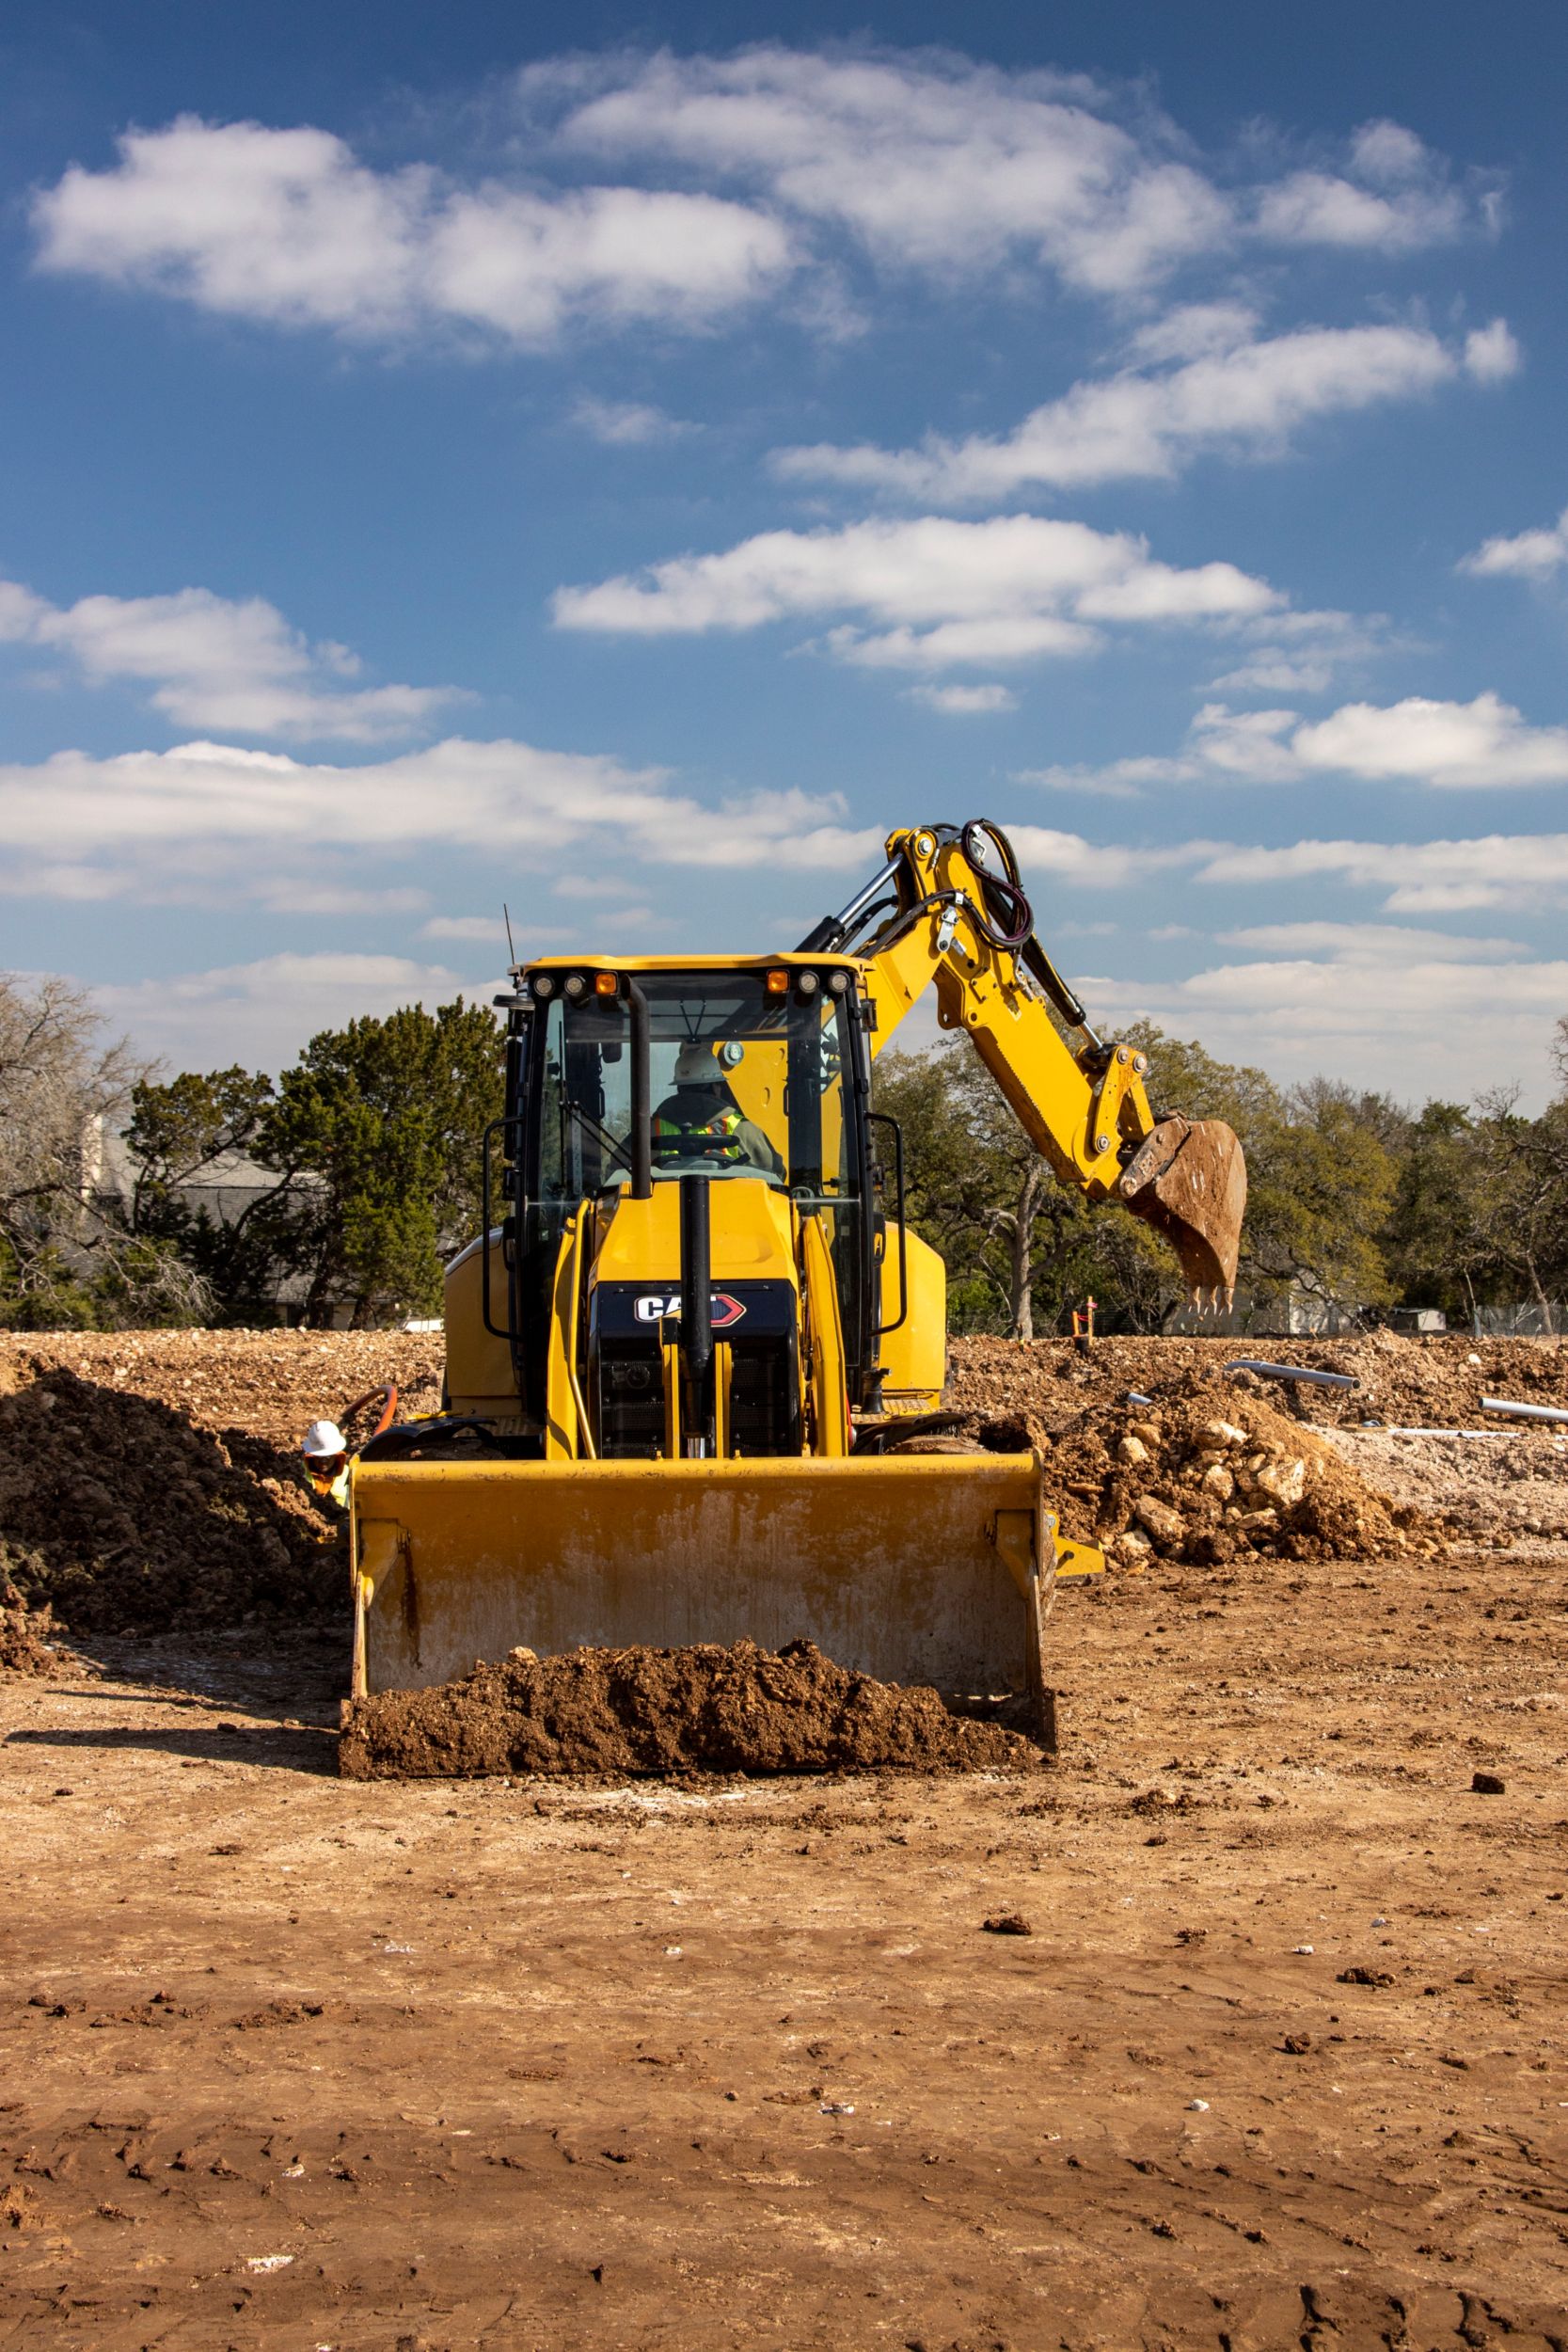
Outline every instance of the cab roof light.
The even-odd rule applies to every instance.
[[[613,973],[600,972],[594,977],[594,993],[601,997],[613,997],[619,993],[619,977]]]
[[[814,995],[818,992],[820,985],[819,976],[814,971],[808,969],[800,972],[798,977],[798,986],[800,993],[808,997]]]
[[[831,993],[836,996],[841,996],[847,993],[849,983],[849,975],[842,969],[835,969],[828,975],[827,985]]]
[[[588,993],[588,983],[584,976],[575,973],[568,976],[562,984],[564,996],[575,1002],[581,999]]]
[[[787,993],[790,982],[790,976],[787,968],[771,968],[767,972],[766,985],[768,993],[779,995]]]
[[[546,972],[535,974],[531,982],[533,993],[539,998],[547,999],[555,993],[555,981],[553,976]]]

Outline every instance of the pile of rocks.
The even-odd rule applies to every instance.
[[[1415,1507],[1396,1504],[1366,1483],[1316,1432],[1280,1412],[1252,1383],[1185,1376],[1154,1391],[1148,1403],[1092,1407],[1053,1438],[1042,1431],[1032,1432],[1045,1455],[1047,1490],[1067,1534],[1092,1537],[1129,1564],[1152,1556],[1214,1566],[1246,1555],[1300,1560],[1372,1558],[1387,1552],[1436,1551],[1443,1529]],[[1002,1425],[980,1422],[973,1433],[983,1442],[997,1442]],[[1007,1441],[1017,1445],[1016,1424],[1007,1426]]]

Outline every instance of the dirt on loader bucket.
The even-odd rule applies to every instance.
[[[1040,1625],[1054,1594],[1055,1519],[1043,1504],[1039,1458],[1027,1453],[960,1458],[625,1460],[554,1463],[373,1461],[356,1466],[353,1493],[357,1604],[354,1695],[442,1684],[520,1646],[546,1658],[578,1649],[675,1649],[749,1642],[776,1652],[804,1639],[846,1670],[887,1683],[926,1685],[964,1699],[1021,1694],[1032,1728],[1045,1730]]]
[[[1159,1122],[1120,1176],[1118,1190],[1125,1206],[1159,1232],[1176,1249],[1186,1281],[1201,1306],[1207,1295],[1216,1305],[1234,1291],[1246,1196],[1246,1170],[1240,1142],[1229,1126],[1219,1120],[1191,1121],[1176,1115]]]

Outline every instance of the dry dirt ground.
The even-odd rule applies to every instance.
[[[1360,2352],[1568,2346],[1568,2071],[1562,2061],[1568,1724],[1561,1677],[1568,1547],[1527,1534],[1515,1549],[1336,1566],[1256,1559],[1212,1570],[1159,1565],[1060,1595],[1049,1637],[1064,1743],[1055,1768],[1027,1775],[733,1782],[349,1784],[333,1770],[344,1641],[264,1628],[79,1643],[93,1671],[0,1681],[0,2346],[265,2352],[762,2346]],[[1561,1452],[1541,1452],[1536,1483],[1560,1489]],[[227,1374],[214,1422],[242,1420]]]

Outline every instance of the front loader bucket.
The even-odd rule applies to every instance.
[[[1226,1122],[1171,1117],[1160,1120],[1124,1169],[1117,1188],[1125,1205],[1166,1239],[1176,1250],[1189,1288],[1202,1307],[1207,1293],[1217,1307],[1220,1292],[1228,1302],[1235,1284],[1246,1191],[1245,1162],[1238,1137]]]
[[[521,1645],[545,1657],[584,1646],[726,1645],[746,1638],[773,1650],[803,1636],[839,1664],[891,1682],[932,1685],[946,1695],[1027,1693],[1038,1731],[1049,1728],[1039,1645],[1058,1566],[1093,1571],[1099,1556],[1055,1545],[1055,1521],[1044,1506],[1036,1454],[960,1457],[645,1460],[445,1465],[422,1461],[357,1464],[355,1470],[356,1694],[445,1682]]]

